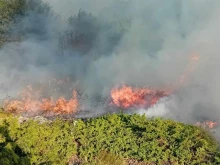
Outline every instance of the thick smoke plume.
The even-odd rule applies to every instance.
[[[195,68],[189,75],[185,84],[168,98],[164,98],[148,110],[139,110],[141,114],[146,111],[149,116],[164,116],[178,120],[189,122],[196,120],[218,120],[220,117],[220,95],[218,89],[220,83],[220,79],[217,72],[220,68],[219,61],[219,54],[220,52],[218,31],[220,24],[220,1],[216,0],[182,0],[178,1],[170,0],[166,1],[160,0],[139,1],[131,0],[124,1],[106,0],[86,1],[78,0],[43,0],[50,5],[56,16],[41,17],[35,13],[31,13],[26,17],[22,18],[22,28],[19,23],[14,29],[35,27],[36,31],[41,30],[39,34],[34,31],[25,34],[25,39],[18,43],[7,43],[0,51],[0,80],[1,85],[0,90],[2,99],[6,96],[16,97],[19,91],[23,88],[25,83],[47,82],[54,78],[60,79],[69,77],[71,81],[66,87],[68,89],[79,88],[85,105],[91,106],[92,103],[98,107],[95,111],[105,111],[105,109],[100,107],[98,103],[97,95],[103,98],[109,97],[110,91],[113,87],[124,82],[131,85],[140,86],[160,87],[175,84],[189,64],[189,58],[196,53],[200,58]],[[59,94],[66,95],[68,90],[62,89]],[[72,40],[70,35],[80,34],[85,34],[77,36]],[[47,89],[47,93],[52,93],[51,89]],[[67,20],[70,16],[69,22],[69,25]],[[37,20],[32,20],[37,17]]]

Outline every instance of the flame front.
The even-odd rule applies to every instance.
[[[147,88],[141,88],[143,89],[138,88],[134,88],[124,85],[123,84],[122,88],[113,88],[111,91],[111,95],[113,103],[119,107],[126,108],[137,106],[140,107],[147,107],[154,105],[160,98],[168,95],[170,93],[167,91],[163,90],[159,90]]]
[[[20,100],[13,100],[15,99],[6,100],[4,103],[4,109],[9,112],[16,113],[23,113],[23,112],[36,114],[43,113],[63,114],[69,114],[76,113],[78,108],[78,102],[77,95],[76,91],[73,91],[71,99],[67,100],[63,97],[61,97],[56,100],[55,101],[52,97],[48,98],[41,98],[41,90],[37,91],[34,91],[30,85],[22,92]]]
[[[197,121],[196,126],[198,126],[206,128],[212,129],[218,126],[220,123],[219,121],[207,121],[203,122],[198,122]]]
[[[163,97],[166,96],[170,95],[172,93],[177,90],[185,84],[190,74],[195,70],[197,61],[199,60],[199,56],[195,53],[189,57],[189,64],[185,69],[179,79],[172,86],[166,87],[166,90],[162,90],[149,88],[135,88],[124,85],[120,88],[112,88],[111,93],[112,103],[119,107],[123,108],[127,108],[136,106],[141,107],[149,107],[157,103],[158,100]]]
[[[189,65],[185,69],[180,77],[177,82],[168,87],[161,89],[167,89],[165,90],[150,88],[137,88],[129,86],[124,85],[120,88],[112,88],[111,93],[112,104],[118,106],[116,107],[125,108],[136,107],[143,108],[147,108],[157,103],[160,98],[167,96],[177,90],[185,84],[191,72],[194,72],[196,64],[200,56],[194,54],[190,56]],[[46,98],[42,97],[42,93],[45,92],[41,87],[38,91],[31,89],[33,88],[29,85],[26,90],[23,91],[20,100],[7,100],[4,105],[4,109],[11,112],[15,113],[30,112],[34,113],[36,112],[62,114],[67,114],[76,113],[79,106],[76,91],[73,91],[72,98],[69,100],[67,100],[63,97],[61,97],[56,100],[52,97]],[[65,86],[66,83],[69,82],[69,79],[65,80],[58,80],[54,79],[54,80],[49,81],[49,87],[54,81],[56,85],[60,85]]]

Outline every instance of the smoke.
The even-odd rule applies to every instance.
[[[171,104],[171,102],[167,101],[171,98],[163,98],[159,100],[158,103],[147,109],[140,109],[136,110],[135,114],[136,113],[137,113],[141,115],[145,115],[149,118],[157,116],[157,117],[161,117],[168,116],[170,112],[171,112],[169,108],[171,106],[168,104]]]
[[[84,96],[89,96],[91,102],[95,101],[94,97],[98,94],[104,97],[109,97],[111,88],[121,83],[125,82],[132,85],[145,86],[162,87],[171,84],[175,84],[189,64],[189,57],[195,53],[200,56],[198,64],[193,72],[189,75],[188,80],[185,85],[168,99],[163,99],[156,105],[147,111],[147,116],[165,116],[171,118],[190,122],[196,119],[206,119],[214,120],[220,116],[220,96],[218,90],[220,79],[217,72],[220,69],[218,65],[220,49],[218,45],[219,41],[218,31],[220,23],[220,2],[217,0],[210,1],[206,0],[186,0],[178,1],[170,0],[166,1],[160,0],[139,1],[129,0],[125,1],[105,0],[87,1],[89,0],[43,0],[49,4],[54,12],[60,16],[54,17],[50,16],[46,17],[40,16],[30,12],[28,17],[18,18],[22,20],[20,24],[16,25],[13,29],[22,29],[25,34],[25,39],[18,43],[10,43],[6,44],[0,50],[0,68],[1,72],[0,77],[0,95],[2,99],[7,95],[15,97],[23,86],[25,82],[34,83],[38,81],[45,81],[55,78],[63,78],[70,77],[72,83],[68,84],[67,88],[72,89],[78,85]],[[80,31],[80,29],[86,34],[78,46],[64,47],[60,48],[60,36],[65,30],[68,37],[73,32]],[[93,14],[92,18],[87,16],[83,17],[80,25],[69,26],[67,19],[71,16],[77,16],[80,9]],[[67,90],[62,90],[61,95],[66,94]],[[143,113],[144,109],[138,112]]]

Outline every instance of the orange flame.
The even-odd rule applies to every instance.
[[[122,88],[112,88],[111,93],[112,103],[119,107],[123,108],[127,108],[135,106],[144,107],[153,105],[162,97],[170,95],[170,94],[178,89],[185,84],[186,81],[189,76],[190,73],[195,70],[195,62],[199,59],[199,55],[193,54],[194,55],[190,56],[190,61],[189,65],[184,71],[177,82],[173,85],[169,87],[165,90],[152,89],[148,88],[134,88],[127,86],[123,85]]]
[[[78,108],[78,102],[77,95],[76,91],[73,91],[71,100],[67,100],[63,97],[58,98],[55,102],[52,97],[50,98],[41,98],[42,89],[38,91],[34,91],[30,85],[28,85],[26,89],[22,92],[20,100],[16,100],[12,99],[10,100],[6,100],[4,103],[4,109],[7,111],[14,113],[21,113],[25,112],[30,113],[37,113],[41,112],[44,113],[48,113],[50,112],[56,114],[69,114],[76,113]]]
[[[42,98],[43,88],[35,92],[30,85],[22,92],[20,100],[6,100],[5,102],[4,109],[8,111],[16,113],[29,112],[40,112],[44,113],[51,112],[57,114],[65,114],[76,113],[78,108],[78,103],[77,94],[74,90],[71,100],[66,100],[63,96],[56,100],[52,97],[48,98]],[[190,58],[190,64],[185,70],[178,81],[167,90],[162,90],[150,88],[134,88],[124,85],[120,88],[112,88],[111,93],[112,103],[117,106],[123,108],[136,107],[134,106],[143,107],[148,107],[156,104],[159,99],[170,94],[177,89],[179,89],[185,83],[187,78],[191,72],[195,69],[195,61],[199,60],[199,55],[192,55]],[[62,80],[53,79],[49,81],[49,86],[55,82],[56,82],[56,85],[64,85],[70,80],[68,79],[64,81]]]
[[[189,60],[189,64],[184,70],[180,77],[174,85],[173,84],[172,90],[175,91],[182,87],[185,83],[186,85],[187,79],[188,81],[189,76],[196,68],[196,64],[198,61],[200,57],[195,52],[194,54],[190,56]]]
[[[200,126],[206,128],[212,129],[218,126],[220,123],[219,121],[213,122],[215,121],[208,121],[204,122],[198,122],[197,121],[196,126]]]
[[[168,95],[169,93],[168,91],[151,89],[149,88],[143,88],[143,89],[128,87],[130,86],[123,85],[122,88],[118,89],[119,88],[113,88],[111,91],[111,96],[114,104],[118,106],[118,107],[127,108],[134,106],[139,106],[144,107],[154,105],[160,98]]]

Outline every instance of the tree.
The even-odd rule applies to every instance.
[[[104,20],[94,16],[90,13],[88,13],[82,10],[79,10],[78,14],[69,18],[68,21],[68,28],[61,34],[60,41],[60,45],[61,49],[70,49],[82,54],[86,54],[92,51],[96,53],[93,54],[107,54],[113,50],[114,48],[118,43],[125,32],[129,29],[130,25],[130,21],[124,20],[118,20],[114,21]]]
[[[42,2],[42,0],[0,0],[0,47],[3,43],[11,41],[18,41],[23,37],[25,37],[31,34],[35,34],[37,36],[45,36],[47,33],[47,23],[49,18],[53,16],[53,13],[49,5]]]

